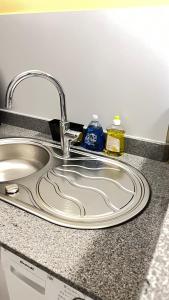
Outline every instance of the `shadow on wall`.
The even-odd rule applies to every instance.
[[[4,96],[6,93],[5,85],[5,81],[3,75],[3,73],[0,69],[0,107],[4,107]]]
[[[93,239],[93,243],[89,243],[89,246],[81,259],[75,267],[71,270],[73,279],[75,277],[78,284],[78,278],[80,278],[79,282],[83,283],[83,287],[93,286],[96,295],[101,296],[101,299],[112,300],[116,299],[121,300],[136,300],[140,299],[140,295],[150,264],[158,239],[163,220],[168,206],[168,200],[165,196],[169,191],[168,178],[169,170],[164,163],[149,160],[147,161],[140,158],[134,162],[135,167],[141,166],[141,171],[147,178],[152,188],[152,195],[149,204],[143,212],[131,220],[121,225],[103,230],[96,230],[95,238]],[[132,164],[132,160],[129,157],[127,162]],[[76,244],[74,248],[78,249]]]
[[[161,130],[160,127],[160,123],[161,125],[164,121],[165,119],[166,121],[166,129],[165,131],[166,135],[166,139],[163,141],[169,143],[169,109],[166,109],[159,117],[154,124],[154,126],[152,128],[153,131],[155,126],[157,134],[158,136],[160,133],[161,132],[157,132]],[[160,107],[160,102],[159,105]],[[151,119],[151,114],[150,117]]]

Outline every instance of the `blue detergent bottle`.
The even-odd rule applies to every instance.
[[[98,120],[98,115],[94,114],[92,116],[92,120],[89,124],[86,130],[85,137],[84,135],[83,147],[90,150],[97,151],[102,151],[104,148],[105,141],[105,137],[104,134],[103,129],[99,121]]]

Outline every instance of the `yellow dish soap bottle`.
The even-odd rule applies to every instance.
[[[105,152],[110,155],[122,155],[124,152],[124,138],[125,132],[123,128],[121,127],[121,123],[120,116],[116,115],[113,120],[113,123],[111,127],[109,128],[107,128],[107,136],[106,141]]]

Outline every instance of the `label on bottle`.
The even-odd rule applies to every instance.
[[[97,139],[97,135],[93,133],[87,133],[87,134],[85,138],[85,143],[90,146],[95,146]]]
[[[113,152],[120,152],[120,140],[109,135],[107,137],[106,146],[106,150]]]

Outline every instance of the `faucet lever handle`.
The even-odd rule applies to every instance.
[[[63,155],[65,158],[69,158],[70,156],[70,149],[71,143],[73,143],[79,141],[79,143],[82,139],[82,135],[83,136],[82,132],[71,130],[69,129],[65,132],[64,137],[64,148],[63,146],[64,151]]]
[[[83,136],[82,132],[69,129],[65,132],[66,137],[71,141],[69,142],[80,142],[82,140],[82,136]]]

